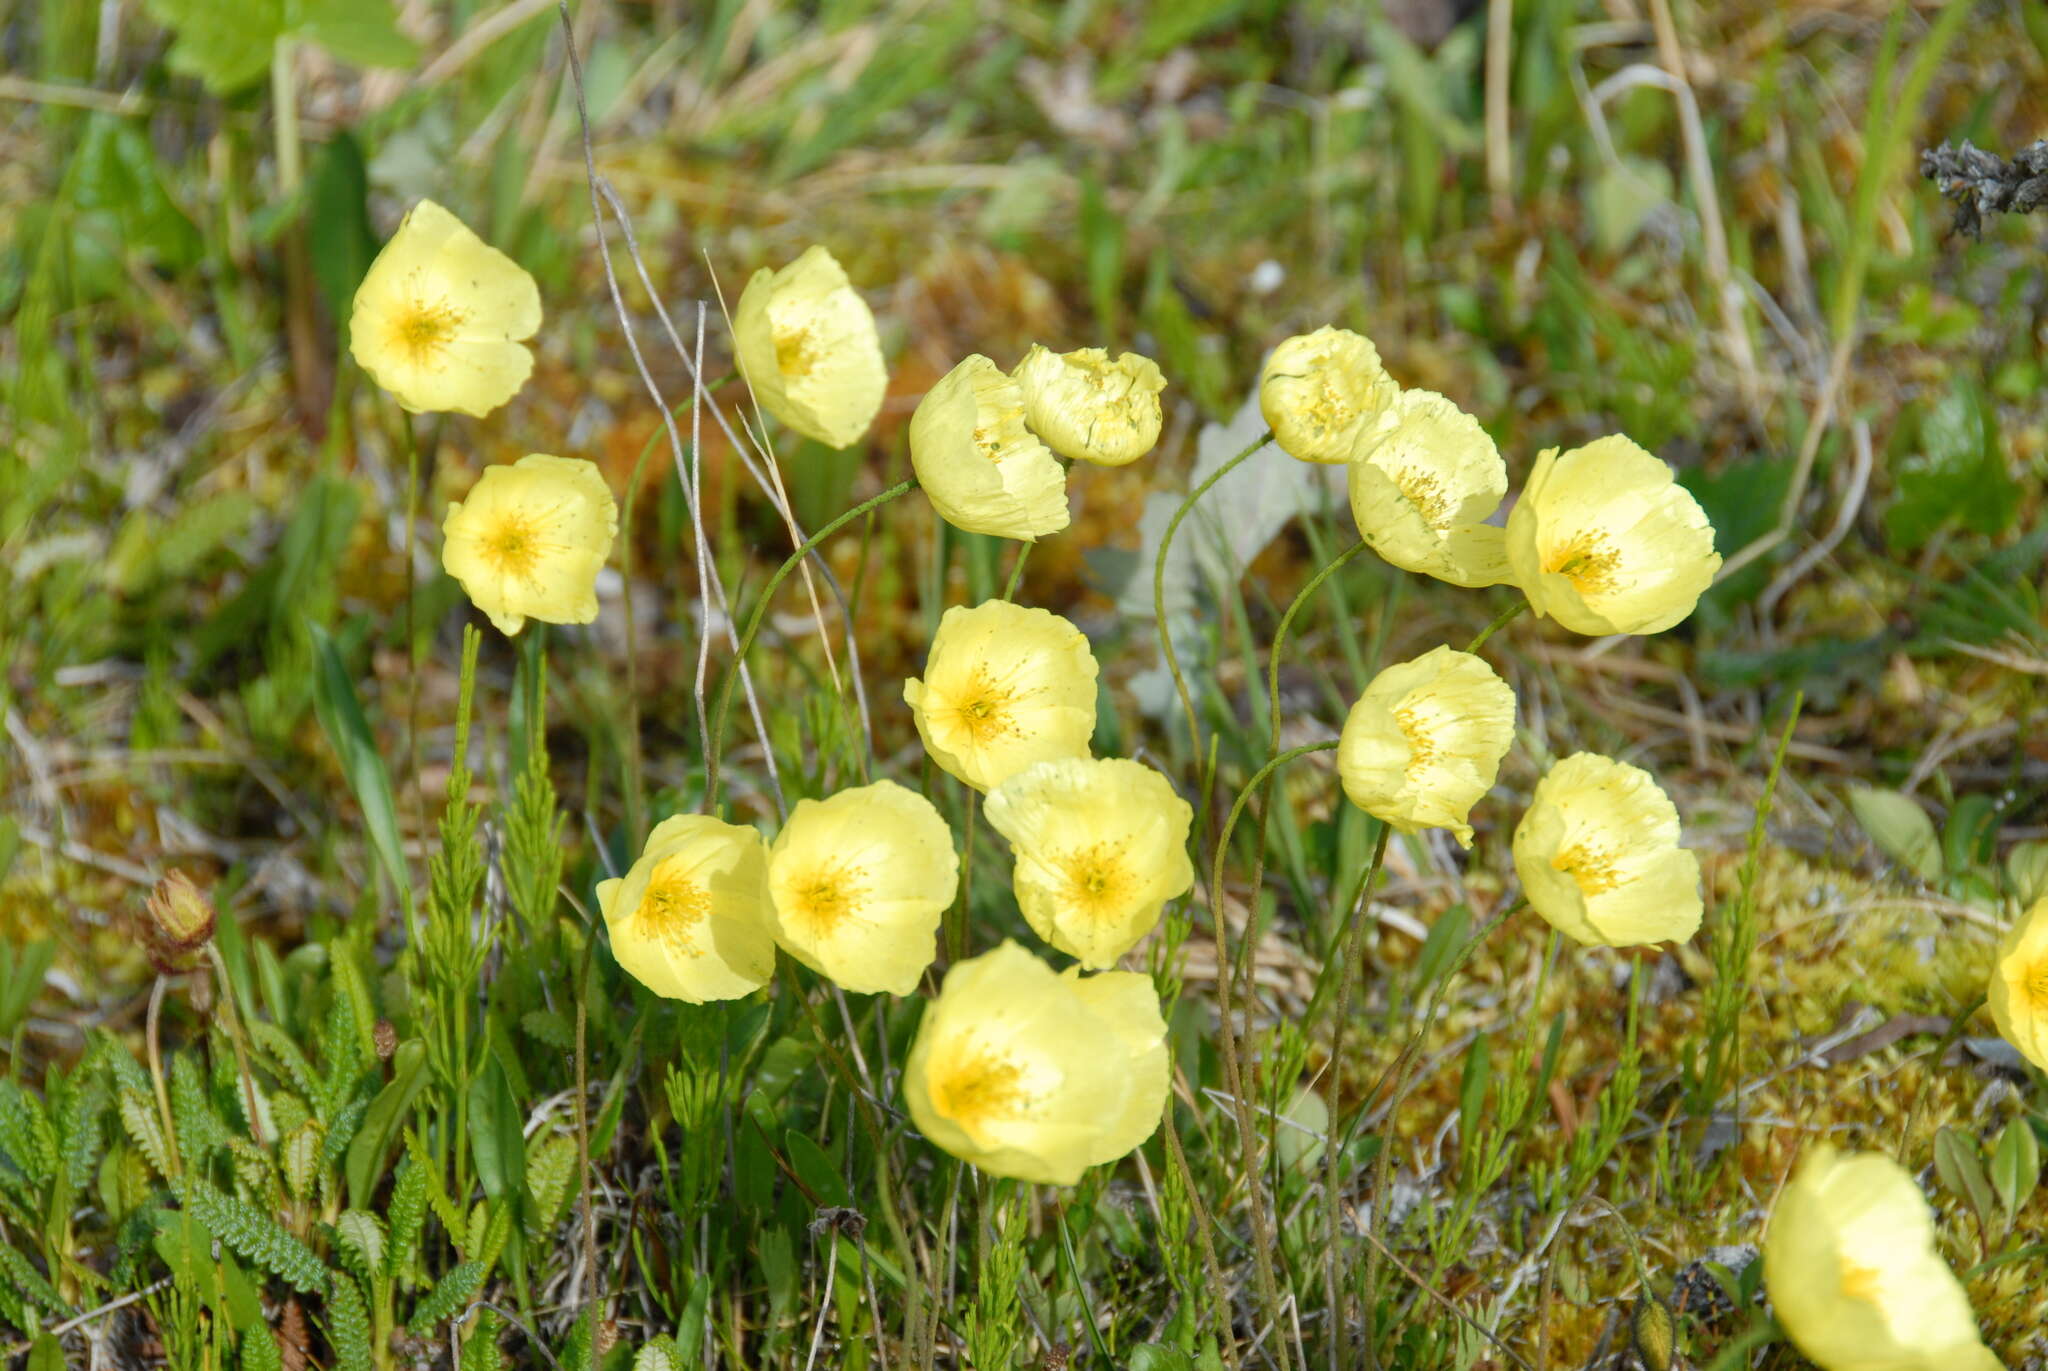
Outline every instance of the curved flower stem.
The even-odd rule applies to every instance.
[[[1474,637],[1465,650],[1469,654],[1477,652],[1495,632],[1522,614],[1528,607],[1527,600],[1518,602],[1498,616]]]
[[[1235,963],[1228,948],[1228,928],[1223,899],[1223,870],[1234,828],[1251,798],[1280,767],[1308,753],[1332,750],[1338,745],[1332,740],[1298,747],[1279,754],[1263,765],[1238,792],[1216,842],[1209,881],[1209,895],[1214,939],[1220,1027],[1227,1088],[1232,1098],[1247,1180],[1260,1176],[1259,1135],[1245,1087],[1239,1056],[1234,1015]],[[1267,1317],[1279,1325],[1281,1311],[1272,1258],[1273,1242],[1264,1189],[1254,1181],[1246,1186],[1252,1207],[1253,1249],[1257,1281]],[[1256,932],[1259,891],[1251,890],[1245,945],[1249,946]],[[1286,1371],[1288,1360],[1284,1341],[1274,1341],[1282,1371]]]
[[[736,645],[733,665],[722,683],[710,733],[705,742],[707,774],[705,812],[715,813],[720,776],[719,751],[737,681],[779,585],[829,536],[857,518],[915,488],[919,482],[913,476],[851,508],[811,534],[770,576]]]
[[[1382,868],[1392,829],[1388,823],[1379,820],[1379,832],[1350,917],[1345,927],[1338,956],[1338,992],[1330,1052],[1332,1076],[1329,1094],[1337,1100],[1343,1084],[1340,1077],[1344,1037],[1352,996],[1359,927],[1368,920],[1372,887]],[[1327,1210],[1328,1251],[1325,1264],[1327,1308],[1332,1331],[1346,1329],[1345,1308],[1348,1286],[1343,1269],[1339,1169],[1340,1149],[1335,1146],[1335,1111],[1331,1110],[1324,1146],[1324,1187]],[[1343,1371],[1346,1348],[1342,1336],[1332,1336],[1332,1371]]]
[[[1279,712],[1279,673],[1284,644],[1294,619],[1324,582],[1366,548],[1367,544],[1360,540],[1335,557],[1301,588],[1279,622],[1269,650],[1269,720],[1272,748],[1278,749],[1280,733]]]
[[[1002,598],[1012,602],[1021,583],[1024,566],[1036,543],[1029,541],[1021,542],[1008,576]]]
[[[1270,441],[1272,436],[1269,430],[1264,432],[1249,446],[1225,463],[1190,491],[1167,524],[1155,560],[1153,583],[1153,604],[1163,655],[1188,721],[1192,751],[1197,758],[1201,755],[1198,720],[1192,698],[1173,647],[1164,605],[1164,574],[1171,546],[1177,529],[1203,494]]]

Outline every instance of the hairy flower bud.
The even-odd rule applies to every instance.
[[[178,969],[212,939],[217,915],[209,899],[184,872],[173,868],[157,884],[145,901],[144,934],[153,963],[163,972]]]

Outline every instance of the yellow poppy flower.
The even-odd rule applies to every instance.
[[[903,692],[927,751],[941,768],[978,790],[989,790],[1018,772],[1041,761],[1087,757],[1095,722],[1098,667],[1084,635],[1067,620],[1045,610],[993,599],[971,609],[956,606],[945,611],[932,643],[923,679],[907,679]]]
[[[1156,925],[1166,903],[1190,889],[1195,874],[1186,847],[1193,811],[1160,772],[1131,760],[1068,758],[1038,764],[1013,775],[989,793],[985,809],[990,824],[1010,842],[1015,855],[1013,887],[1025,920],[1038,935],[1091,970],[1110,967]]]
[[[1480,657],[1442,645],[1417,658],[1380,671],[1350,711],[1340,736],[1337,763],[1345,793],[1362,809],[1408,834],[1432,827],[1448,828],[1463,847],[1471,848],[1474,832],[1466,817],[1474,804],[1490,790],[1514,736],[1515,697],[1511,688]]]
[[[926,1009],[905,1067],[902,1089],[916,1127],[938,1147],[992,1175],[1058,1185],[1075,1185],[1088,1167],[1120,1159],[1149,1138],[1162,1116],[1169,1082],[1165,1027],[1150,977],[1134,972],[1110,972],[1083,978],[1074,968],[1061,975],[1011,941],[950,968],[938,997]]]
[[[2048,896],[2032,904],[2001,940],[1987,992],[1988,1005],[2001,1034],[2034,1064],[2048,1071]]]
[[[1937,1250],[1932,1210],[1910,1174],[1890,1157],[1876,1153],[1844,1155],[1823,1144],[1807,1153],[1776,1202],[1763,1241],[1764,1281],[1779,1324],[1802,1353],[1826,1371],[2002,1371],[2002,1363],[1984,1344],[1963,1288]]]
[[[1507,522],[1507,553],[1514,577],[1538,615],[1553,618],[1573,632],[1591,635],[1658,633],[1689,616],[1721,565],[1711,525],[1695,498],[1674,480],[1671,467],[1624,436],[1613,435],[1559,455],[1555,449],[1542,452]]]
[[[360,366],[412,412],[460,412],[480,417],[500,407],[522,387],[533,369],[533,356],[522,342],[537,333],[543,318],[535,280],[507,255],[488,245],[443,206],[422,199],[408,214],[373,262],[355,293],[350,321],[350,351]]]
[[[931,388],[914,412],[908,433],[913,469],[934,508],[951,524],[963,530],[1029,541],[1066,527],[1069,521],[1065,470],[1048,447],[1025,426],[1025,390],[987,358],[978,354],[967,357]]]
[[[790,428],[835,448],[847,448],[864,434],[879,411],[887,390],[887,373],[874,316],[830,251],[816,244],[779,272],[762,268],[748,281],[732,318],[738,367],[761,405]]]
[[[768,893],[766,846],[756,830],[703,815],[678,815],[655,826],[640,857],[623,878],[601,881],[595,890],[618,964],[656,994],[690,1003],[740,998],[767,984],[774,972],[773,914]]]
[[[1262,413],[1280,448],[1300,460],[1328,464],[1349,463],[1358,455],[1362,444],[1385,420],[1401,389],[1386,373],[1372,341],[1351,331],[1327,326],[1309,334],[1288,338],[1275,349],[1262,370],[1259,395]]]
[[[1404,390],[1388,412],[1388,420],[1365,440],[1347,471],[1350,503],[1361,536],[1386,562],[1468,588],[1500,584],[1513,579],[1506,557],[1506,529],[1483,522],[1497,509],[1507,490],[1505,466],[1493,442],[1479,422],[1443,396],[1428,391]]]
[[[770,848],[768,879],[774,913],[776,941],[795,958],[851,992],[909,995],[936,954],[936,934],[942,914],[956,893],[958,862],[950,829],[928,798],[886,780],[842,791],[824,800],[800,800]]]
[[[443,566],[504,634],[517,634],[528,617],[554,623],[589,623],[598,615],[594,583],[608,556],[617,530],[617,507],[594,462],[533,453],[512,464],[487,467],[465,501],[451,503],[444,521]]]
[[[1583,944],[1621,946],[1691,938],[1703,916],[1698,859],[1680,845],[1680,819],[1675,807],[1647,771],[1598,754],[1577,753],[1554,764],[1539,783],[1512,842],[1514,864],[1531,906],[1548,922]]]
[[[1167,383],[1158,366],[1149,358],[1127,351],[1112,361],[1104,348],[1086,348],[1059,355],[1035,344],[1011,374],[1024,391],[1026,420],[1030,428],[1059,455],[1110,467],[1127,465],[1152,450],[1163,426],[1160,393]]]

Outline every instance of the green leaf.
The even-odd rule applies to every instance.
[[[385,1272],[389,1249],[383,1226],[375,1215],[366,1211],[352,1208],[343,1212],[335,1222],[335,1248],[345,1268],[363,1281],[372,1283]]]
[[[810,1193],[811,1199],[819,1206],[852,1207],[855,1200],[831,1158],[812,1138],[792,1128],[785,1135],[785,1149],[792,1169]]]
[[[54,939],[41,938],[18,946],[10,939],[0,943],[0,1038],[11,1038],[42,986],[46,973],[55,960],[56,946]],[[0,879],[4,879],[17,831],[12,819],[0,818]]]
[[[487,1269],[485,1262],[474,1260],[464,1262],[452,1269],[417,1306],[407,1326],[409,1331],[420,1338],[429,1335],[436,1326],[457,1312],[480,1288]]]
[[[1896,499],[1882,517],[1887,539],[1897,551],[1915,551],[1952,520],[1977,533],[1996,534],[2009,527],[2017,516],[2019,488],[2009,473],[1998,436],[1995,412],[1976,383],[1966,376],[1958,377],[1919,421],[1917,446],[1895,468]]]
[[[553,1227],[570,1196],[577,1170],[578,1154],[575,1140],[564,1133],[536,1140],[537,1145],[528,1159],[526,1169],[528,1192],[531,1202],[528,1212],[527,1232],[531,1238],[540,1239]]]
[[[174,1183],[174,1190],[186,1212],[225,1246],[261,1268],[282,1279],[299,1292],[310,1294],[327,1288],[329,1271],[305,1245],[253,1205],[230,1197],[190,1171]]]
[[[187,1053],[173,1057],[169,1093],[176,1144],[180,1159],[186,1170],[202,1169],[212,1152],[226,1144],[230,1132],[209,1098],[195,1059]]]
[[[160,1176],[168,1178],[171,1173],[170,1155],[155,1102],[135,1089],[124,1089],[118,1098],[117,1107],[124,1130]]]
[[[482,1070],[468,1086],[469,1134],[478,1177],[488,1197],[499,1200],[520,1195],[524,1189],[524,1117],[501,1064],[494,1056],[488,1057]]]
[[[336,1371],[372,1371],[373,1364],[371,1325],[365,1301],[354,1280],[344,1275],[338,1275],[333,1279],[327,1302],[327,1332],[334,1349]]]
[[[1989,1178],[1999,1197],[2009,1225],[2016,1220],[2038,1186],[2042,1168],[2041,1152],[2030,1121],[2025,1115],[2014,1117],[2005,1127],[1993,1152]]]
[[[1938,881],[1943,871],[1942,847],[1931,819],[1914,801],[1895,791],[1853,786],[1846,795],[1853,814],[1882,852],[1923,880]]]
[[[166,58],[174,72],[197,77],[217,94],[231,94],[254,83],[268,71],[275,42],[283,31],[285,22],[282,0],[247,0],[225,5],[216,0],[145,0],[145,8],[152,18],[174,31],[175,39]]]
[[[383,1273],[386,1278],[395,1278],[403,1269],[418,1245],[427,1205],[428,1178],[425,1168],[407,1156],[400,1161],[395,1177],[392,1197],[388,1208],[390,1239],[385,1255]]]
[[[348,784],[362,810],[374,851],[392,882],[410,919],[413,901],[390,780],[347,671],[329,634],[317,625],[308,624],[316,654],[315,709],[323,729],[341,764]]]
[[[1625,155],[1603,169],[1592,183],[1587,203],[1596,242],[1604,252],[1615,253],[1628,245],[1651,213],[1671,201],[1673,186],[1672,174],[1662,162]]]
[[[384,1169],[384,1160],[396,1139],[413,1104],[430,1080],[425,1045],[416,1038],[401,1043],[392,1057],[392,1078],[370,1104],[362,1125],[350,1143],[344,1168],[351,1205],[367,1209]]]
[[[360,145],[351,133],[344,129],[315,153],[311,167],[306,231],[309,254],[317,285],[332,317],[340,320],[349,317],[354,295],[379,248],[369,220],[367,175]]]
[[[40,1332],[36,1336],[28,1355],[25,1371],[65,1371],[66,1363],[62,1346],[57,1336],[48,1332]]]
[[[284,1137],[279,1147],[279,1161],[286,1185],[293,1198],[303,1202],[313,1198],[323,1152],[324,1126],[316,1119],[308,1118]]]
[[[399,30],[391,0],[289,0],[293,33],[317,44],[339,59],[355,66],[401,68],[410,66],[418,58],[418,47]]]
[[[1936,1169],[1943,1184],[1950,1192],[1967,1201],[1977,1216],[1980,1232],[1988,1234],[1994,1207],[1994,1193],[1986,1173],[1979,1145],[1974,1138],[1952,1126],[1945,1125],[1937,1131],[1934,1146]]]

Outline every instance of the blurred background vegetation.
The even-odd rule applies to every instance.
[[[1122,593],[1148,542],[1146,497],[1184,484],[1205,427],[1237,416],[1268,346],[1329,321],[1370,334],[1399,381],[1445,392],[1487,423],[1518,481],[1539,450],[1622,430],[1672,462],[1709,512],[1731,571],[1680,631],[1612,647],[1518,624],[1515,682],[1536,747],[1618,751],[1659,771],[1728,892],[1790,694],[1805,694],[1759,887],[1789,1008],[1761,990],[1756,1031],[1790,1064],[1814,1034],[1948,1011],[1987,962],[1992,913],[2016,892],[2013,850],[2048,835],[2047,302],[2043,219],[1996,219],[1971,240],[1917,170],[1920,149],[1962,138],[2007,154],[2048,131],[2048,4],[2040,0],[1495,0],[1142,0],[699,0],[574,3],[596,164],[627,205],[649,273],[686,332],[711,301],[710,376],[728,371],[715,301],[818,240],[874,302],[892,363],[891,400],[867,444],[783,452],[794,514],[809,528],[908,473],[902,429],[927,384],[973,350],[1009,365],[1030,342],[1139,348],[1171,378],[1166,439],[1146,463],[1074,472],[1075,526],[1030,558],[1023,592],[1113,646],[1102,737],[1190,759],[1143,699],[1154,628]],[[690,690],[698,633],[680,487],[606,293],[557,6],[537,0],[7,0],[0,15],[0,925],[10,945],[0,1020],[14,1080],[78,1058],[91,1029],[133,1033],[152,974],[125,925],[142,888],[171,862],[218,877],[224,921],[284,951],[385,912],[346,773],[316,715],[323,663],[343,663],[386,758],[402,758],[415,720],[424,770],[402,778],[405,841],[431,843],[417,792],[439,796],[449,769],[463,600],[422,528],[409,553],[399,413],[346,359],[347,301],[378,245],[413,200],[437,198],[537,276],[548,313],[534,382],[487,421],[422,422],[421,520],[431,526],[485,465],[535,451],[592,457],[630,501],[633,576],[607,579],[599,624],[557,642],[549,748],[567,814],[572,891],[626,852],[627,719],[638,717],[653,810],[694,806],[701,782]],[[895,697],[942,605],[995,592],[1008,555],[904,502],[829,554],[853,595],[883,758],[914,767],[915,737]],[[1326,737],[1375,658],[1472,633],[1491,612],[1445,587],[1408,585],[1361,557],[1298,630],[1285,701]],[[1265,727],[1253,653],[1305,577],[1352,540],[1341,504],[1249,548],[1250,575],[1190,610],[1227,775],[1256,766]],[[842,760],[814,637],[793,596],[758,667],[776,698],[770,742],[818,790]],[[707,424],[701,446],[715,555],[742,602],[791,547],[783,522]],[[1766,1137],[1713,1207],[1634,1216],[1667,1279],[1766,1205],[1790,1141]],[[1508,1327],[1567,1360],[1619,1342],[1607,1304],[1637,1277],[1608,1233],[1542,1291],[1585,1309]],[[1308,909],[1329,854],[1359,840],[1316,777],[1271,837],[1282,909]],[[1500,851],[1464,871],[1444,852],[1396,855],[1394,901],[1422,924],[1500,884]],[[1972,1288],[2015,1355],[2041,1351],[2039,1300],[2006,1264]],[[1822,1127],[1879,1126],[1898,1107],[1876,1077],[1759,1106],[1830,1111]],[[1579,1068],[1611,1056],[1628,997],[1597,972],[1581,987]],[[1502,1276],[1517,1255],[1477,1248],[1431,1268],[1453,1299]],[[1968,1112],[1982,1080],[1938,1071],[1921,1044],[1934,1109]],[[1271,949],[1276,1006],[1310,957],[1284,920]],[[480,783],[507,792],[522,759],[519,721],[483,725],[511,742]],[[647,300],[613,230],[613,258],[643,339],[656,337]],[[691,393],[680,358],[650,346],[647,362],[672,405]],[[1698,1021],[1671,1010],[1649,1055],[1675,1062]],[[625,709],[623,600],[638,616],[635,711]],[[489,637],[482,676],[507,695],[518,651]],[[1534,934],[1492,974],[1497,992],[1543,962]],[[1665,958],[1677,981],[1707,974],[1697,951]],[[1404,967],[1428,950],[1408,941],[1373,953]]]

